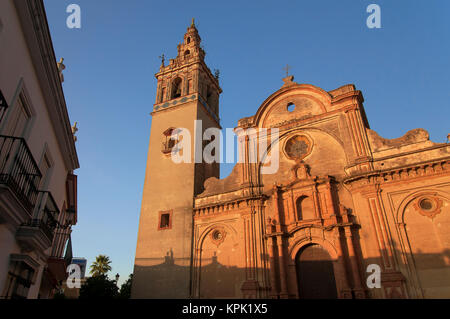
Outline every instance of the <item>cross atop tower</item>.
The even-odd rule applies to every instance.
[[[291,68],[292,67],[287,64],[286,67],[285,67],[282,69],[286,71],[286,77],[290,76],[289,75],[289,71]]]
[[[293,75],[289,75],[289,72],[291,68],[292,67],[287,64],[283,69],[286,73],[286,77],[284,78],[283,79],[284,83],[282,87],[289,86],[296,84],[294,81],[293,83],[294,77]]]
[[[160,56],[159,57],[161,60],[161,66],[164,67],[165,67],[165,55],[163,54]]]

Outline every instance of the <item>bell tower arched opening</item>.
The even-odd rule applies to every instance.
[[[182,93],[182,80],[181,78],[177,78],[173,81],[172,86],[172,94],[171,98],[174,99],[180,97],[181,97]]]

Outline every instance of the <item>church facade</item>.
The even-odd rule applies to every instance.
[[[209,128],[219,128],[219,97],[222,91],[217,76],[212,74],[204,61],[205,52],[200,46],[200,37],[193,22],[178,49],[178,56],[166,66],[164,60],[156,77],[158,81],[156,101],[154,107],[136,254],[132,298],[450,298],[450,143],[433,143],[424,129],[415,129],[396,139],[384,139],[371,129],[363,107],[363,94],[350,84],[328,92],[313,85],[295,83],[292,76],[285,77],[283,86],[266,99],[253,116],[241,119],[236,128],[256,133],[239,136],[239,151],[243,159],[226,179],[219,179],[219,164],[194,161],[198,146],[193,146],[191,163],[175,163],[170,159],[176,143],[171,138],[179,127],[202,134]],[[250,155],[263,138],[266,142],[265,156],[279,157],[279,169],[273,174],[263,174],[264,159],[252,160]],[[279,137],[273,141],[272,136],[276,131]],[[194,121],[201,121],[202,127],[197,127]]]

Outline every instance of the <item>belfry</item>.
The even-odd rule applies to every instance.
[[[194,133],[196,120],[202,121],[202,130],[212,127],[220,128],[219,119],[219,96],[222,91],[216,78],[204,62],[205,52],[200,46],[201,40],[193,20],[186,32],[182,43],[178,45],[178,55],[166,65],[164,59],[156,76],[157,82],[157,93],[152,115],[152,124],[141,213],[134,275],[136,279],[132,289],[134,297],[175,298],[189,298],[192,257],[192,236],[193,226],[192,209],[195,197],[202,192],[205,180],[211,177],[219,177],[219,164],[195,163],[193,151],[191,163],[174,163],[171,159],[171,152],[175,144],[171,137],[175,129],[182,127]]]

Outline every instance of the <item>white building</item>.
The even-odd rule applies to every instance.
[[[0,5],[0,275],[0,298],[49,298],[66,277],[66,262],[71,260],[70,234],[72,225],[77,223],[77,178],[73,173],[79,166],[75,143],[69,119],[55,55],[42,0],[1,0]]]

